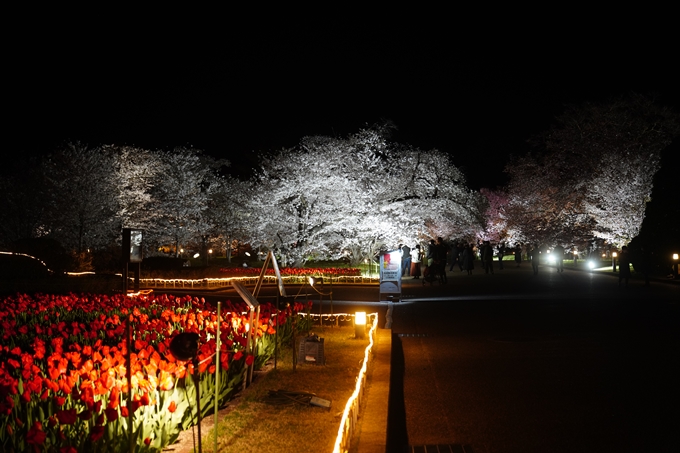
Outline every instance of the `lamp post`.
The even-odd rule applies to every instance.
[[[617,256],[617,252],[613,251],[615,252],[612,252],[612,266],[613,272],[616,272],[617,268],[616,263]]]
[[[679,274],[678,264],[679,260],[679,255],[678,253],[674,253],[672,254],[673,266],[673,278],[677,279]]]

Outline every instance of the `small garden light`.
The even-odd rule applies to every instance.
[[[366,332],[366,320],[367,322],[366,312],[356,312],[355,317],[355,338],[360,339],[364,339]]]

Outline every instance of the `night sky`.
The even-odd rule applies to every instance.
[[[526,152],[526,139],[546,129],[567,104],[602,100],[632,91],[656,95],[662,105],[680,106],[677,73],[672,68],[677,59],[677,44],[655,36],[635,34],[624,28],[604,33],[566,34],[557,39],[538,33],[519,38],[511,33],[459,33],[440,28],[366,25],[348,27],[323,23],[313,26],[256,27],[243,31],[205,33],[173,27],[161,28],[139,34],[90,25],[88,29],[53,30],[38,41],[17,41],[6,54],[9,82],[4,82],[5,156],[47,153],[71,140],[92,144],[125,144],[154,149],[189,145],[234,162],[234,172],[247,173],[261,152],[295,146],[303,136],[319,134],[342,137],[387,118],[399,128],[392,139],[426,149],[436,148],[451,154],[454,164],[463,169],[472,188],[495,187],[505,183],[502,171],[509,155]]]

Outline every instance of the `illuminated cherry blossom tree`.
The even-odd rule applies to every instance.
[[[177,256],[181,247],[197,241],[203,249],[213,227],[206,213],[210,197],[217,187],[216,180],[216,172],[227,161],[216,161],[202,152],[191,148],[178,148],[171,151],[156,151],[156,157],[160,165],[157,179],[153,187],[152,196],[156,204],[155,226],[150,230],[150,240],[158,245],[172,244]]]
[[[48,156],[44,161],[44,172],[47,180],[49,207],[47,216],[50,236],[56,238],[68,249],[81,253],[87,249],[105,246],[114,241],[118,231],[116,219],[117,203],[117,196],[113,170],[114,162],[112,154],[106,148],[92,148],[80,143],[72,143]]]
[[[228,176],[217,176],[214,181],[214,186],[208,201],[208,209],[206,213],[208,222],[211,227],[210,231],[212,239],[226,248],[227,261],[231,263],[231,249],[234,243],[247,241],[249,237],[250,213],[249,203],[252,192],[252,181],[244,181]]]
[[[482,235],[479,239],[486,240],[496,243],[507,241],[517,242],[508,230],[508,224],[506,210],[509,200],[507,193],[502,190],[493,190],[482,188],[479,193],[485,198],[487,205],[485,212],[485,217],[486,223]]]
[[[104,146],[110,149],[115,161],[114,169],[115,181],[117,188],[117,205],[118,209],[116,215],[122,228],[140,228],[148,231],[152,230],[155,222],[160,213],[158,209],[159,205],[153,197],[153,189],[162,177],[162,165],[159,154],[145,149],[127,146]]]
[[[345,258],[355,264],[372,257],[382,247],[395,247],[400,242],[440,235],[446,237],[472,232],[476,218],[469,208],[476,195],[464,187],[464,177],[441,152],[433,151],[425,152],[388,142],[388,129],[378,127],[363,130],[345,139],[322,137],[306,137],[296,149],[283,150],[264,162],[257,183],[257,192],[253,205],[253,218],[258,229],[254,237],[255,245],[275,249],[295,266],[313,257],[331,259]]]
[[[569,108],[558,118],[555,126],[534,141],[545,152],[516,159],[505,168],[512,178],[509,187],[510,202],[509,206],[510,224],[530,240],[545,240],[565,243],[589,236],[599,237],[617,246],[624,245],[638,234],[651,193],[654,175],[659,168],[660,153],[680,132],[680,120],[670,109],[660,106],[650,97],[632,94],[601,103],[591,103]]]
[[[593,234],[594,220],[584,211],[585,180],[580,180],[553,159],[529,155],[511,160],[506,169],[510,176],[510,182],[508,188],[508,202],[505,209],[508,229],[513,241],[537,244],[570,244],[590,239]]]

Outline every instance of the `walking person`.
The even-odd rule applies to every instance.
[[[538,246],[535,246],[531,248],[530,253],[530,258],[532,263],[532,267],[534,275],[537,275],[540,262],[540,251]]]
[[[421,275],[421,268],[422,254],[421,249],[418,243],[411,251],[411,264],[410,275],[415,279],[419,279]]]
[[[631,260],[629,252],[627,246],[623,246],[620,253],[619,258],[619,286],[621,286],[622,279],[625,283],[625,286],[628,286],[628,282],[631,275],[630,268],[630,264]]]
[[[449,251],[449,272],[453,271],[454,266],[458,264],[459,260],[459,251],[458,244],[454,241],[452,244],[451,248]]]
[[[474,268],[474,253],[471,245],[466,245],[463,250],[461,258],[461,262],[463,270],[467,271],[467,275],[472,275],[472,271]]]
[[[488,240],[483,242],[481,250],[482,264],[486,274],[494,274],[493,267],[493,249]]]
[[[434,239],[431,239],[427,247],[426,252],[426,265],[427,267],[431,267],[434,261],[436,254],[437,246]]]
[[[465,248],[465,244],[461,242],[457,244],[457,251],[455,259],[456,259],[460,272],[463,272],[464,268],[463,270],[462,254]]]
[[[498,247],[498,255],[499,269],[503,271],[503,258],[505,254],[505,247],[504,243],[500,243]]]
[[[411,258],[411,248],[406,245],[400,244],[400,248],[402,256],[401,258],[402,260],[401,267],[402,265],[402,277],[406,276],[410,276]]]
[[[520,267],[522,260],[522,250],[521,246],[517,245],[514,250],[514,258],[516,265],[516,267]]]
[[[560,245],[559,244],[554,248],[553,252],[555,256],[555,260],[556,268],[558,273],[562,273],[564,269],[563,265],[564,257],[564,248]]]
[[[446,268],[448,248],[445,242],[442,237],[438,237],[437,240],[436,254],[435,261],[437,261],[436,266],[440,284],[447,284]]]

